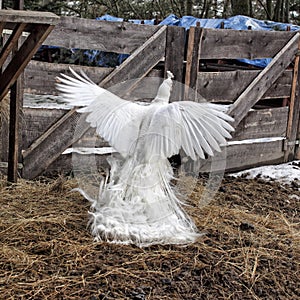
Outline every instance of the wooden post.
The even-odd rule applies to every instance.
[[[175,82],[170,99],[172,101],[177,101],[183,99],[183,91],[182,84],[184,80],[184,71],[183,69],[184,65],[184,61],[185,29],[182,27],[172,26],[168,26],[167,29],[166,42],[165,61],[164,76],[166,79],[166,72],[169,71],[173,72]]]
[[[294,66],[290,100],[289,113],[287,126],[286,137],[284,148],[285,148],[284,161],[289,161],[295,159],[293,158],[299,159],[300,150],[299,152],[299,146],[296,147],[296,143],[297,137],[299,140],[299,123],[300,101],[300,95],[299,91],[300,83],[299,64],[300,52],[300,38],[299,40],[298,47],[298,51],[296,55]]]
[[[8,182],[16,183],[18,176],[18,164],[20,155],[19,145],[21,144],[20,123],[20,116],[22,112],[23,101],[22,82],[22,74],[11,87],[10,100],[10,108],[9,131],[9,144],[8,161],[8,165],[7,178]],[[14,31],[16,33],[11,36],[12,40],[7,42],[9,51],[12,46],[12,58],[18,51],[18,40],[22,33],[26,25],[21,23],[17,25]],[[15,1],[14,9],[18,10],[22,10],[24,6],[24,1],[22,0]],[[6,55],[2,55],[1,58],[6,59]]]
[[[18,172],[18,165],[21,149],[19,149],[19,145],[21,145],[21,137],[20,130],[21,126],[20,116],[22,112],[23,95],[22,90],[22,80],[18,79],[13,85],[11,89],[10,100],[10,109],[9,132],[9,141],[8,164],[8,169],[7,178],[8,182],[12,182],[13,183],[17,182],[18,175],[17,170]]]
[[[188,100],[195,101],[195,98],[197,90],[197,78],[199,70],[199,63],[201,46],[200,46],[202,38],[203,33],[199,22],[196,27],[190,27],[189,32],[187,50],[186,68],[185,79],[185,83],[184,100]]]

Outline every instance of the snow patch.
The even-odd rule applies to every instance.
[[[238,177],[242,177],[248,179],[252,179],[258,177],[265,180],[274,180],[283,184],[291,184],[293,183],[300,186],[300,161],[293,161],[291,162],[275,165],[264,166],[250,169],[230,174],[231,176]]]

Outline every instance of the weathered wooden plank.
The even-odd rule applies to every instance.
[[[231,141],[251,139],[265,138],[276,137],[285,137],[287,124],[288,114],[288,107],[279,107],[275,108],[249,111],[247,115],[239,124],[233,134],[233,137]]]
[[[88,67],[75,65],[61,64],[51,63],[36,61],[31,60],[25,69],[25,80],[24,84],[25,92],[29,93],[38,94],[57,94],[57,91],[55,87],[56,77],[60,75],[60,73],[70,74],[69,71],[69,66],[77,72],[81,70],[85,72],[94,82],[99,83],[114,69],[110,68]]]
[[[0,76],[0,102],[7,93],[9,88],[13,84],[23,71],[26,66],[32,57],[40,46],[44,40],[53,29],[53,25],[36,25],[34,30],[24,42],[17,53],[14,56],[4,71]]]
[[[5,61],[11,52],[14,46],[18,41],[18,40],[22,33],[26,25],[27,24],[22,23],[21,24],[17,24],[13,32],[10,36],[8,40],[3,47],[0,53],[0,68],[2,67]]]
[[[52,13],[48,12],[29,11],[19,10],[0,10],[0,18],[1,22],[5,22],[7,23],[5,27],[6,28],[7,28],[9,23],[14,23],[12,24],[19,23],[42,24],[56,25],[59,21],[60,18],[56,15]]]
[[[174,81],[172,90],[170,98],[170,101],[183,100],[183,86],[184,78],[183,74],[184,60],[185,31],[183,27],[172,26],[168,26],[167,29],[166,41],[165,62],[165,71],[164,78],[166,78],[166,72],[171,71],[174,76]]]
[[[194,175],[197,172],[208,172],[225,170],[227,172],[231,172],[264,165],[283,162],[283,157],[284,153],[282,149],[283,140],[277,140],[263,143],[255,142],[246,144],[233,145],[227,146],[222,154],[216,154],[212,163],[211,158],[205,160],[201,160],[196,171],[194,167],[194,162],[190,161],[186,162],[184,169],[189,171],[189,162],[191,165],[190,169],[194,171]],[[62,155],[47,168],[46,173],[64,173],[72,171],[71,158],[72,154]],[[95,161],[101,168],[109,167],[106,161],[106,155],[95,155]]]
[[[238,98],[232,105],[229,110],[229,113],[235,120],[233,125],[236,127],[239,123],[246,115],[250,109],[266,92],[279,77],[284,71],[294,58],[298,47],[299,33],[296,33],[293,37],[275,57],[271,62],[251,83]]]
[[[46,131],[59,120],[62,116],[68,112],[68,110],[60,109],[35,108],[24,107],[23,110],[22,125],[23,129],[22,131],[23,135],[22,144],[22,149],[24,150],[28,149],[30,145]]]
[[[210,102],[233,102],[261,71],[251,70],[252,71],[236,70],[238,71],[220,72],[199,72],[197,82],[197,94]],[[265,93],[260,99],[271,99],[289,97],[290,93],[292,76],[292,70],[286,70]]]
[[[79,119],[79,114],[75,110],[71,110],[61,118],[32,144],[28,149],[24,151],[23,156],[23,161],[24,167],[23,172],[23,176],[30,179],[34,178],[40,174],[54,161],[59,157],[62,152],[57,150],[57,143],[61,147],[68,148],[72,144],[74,132],[76,126]]]
[[[147,39],[151,37],[157,29],[157,26],[141,25],[123,22],[110,22],[87,19],[66,17],[61,17],[60,22],[49,36],[44,43],[46,45],[55,45],[71,49],[72,48],[87,49],[100,50],[109,52],[124,53],[130,54],[138,47],[147,41]]]
[[[228,145],[222,154],[216,154],[215,157],[204,160],[201,161],[200,172],[222,171],[225,165],[226,172],[240,170],[258,166],[265,165],[273,163],[278,163],[283,162],[283,156],[284,154],[282,150],[283,140],[277,140],[269,142],[259,142],[247,143],[236,145]]]
[[[203,35],[201,45],[201,59],[231,59],[244,58],[251,59],[273,57],[277,54],[293,36],[296,33],[290,32],[268,31],[247,31],[229,30],[207,29],[203,29]]]
[[[282,147],[283,141],[281,140],[265,143],[259,143],[236,145],[232,145],[227,148],[226,171],[230,171],[249,168],[252,167],[256,167],[256,166],[283,162],[283,154]]]
[[[113,68],[91,67],[82,66],[65,64],[60,64],[43,62],[37,61],[32,60],[27,66],[25,70],[25,93],[42,94],[57,94],[55,86],[55,77],[59,76],[62,73],[66,73],[70,74],[69,67],[73,68],[77,73],[81,70],[87,74],[90,79],[99,84],[110,72],[112,72]],[[161,77],[162,79],[162,74],[161,70],[152,69],[147,76],[152,77]]]
[[[22,118],[23,124],[23,144],[22,149],[24,150],[28,149],[35,140],[36,140],[55,124],[61,118],[70,110],[60,109],[34,108],[25,107],[23,110],[24,113]],[[90,128],[79,141],[75,142],[77,147],[97,147],[102,147],[107,146],[107,142],[106,142],[97,135],[94,128]]]
[[[199,55],[200,57],[199,49],[201,48],[202,36],[203,32],[202,28],[198,27],[191,27],[189,31],[187,49],[187,60],[186,64],[185,83],[184,100],[189,100],[194,101],[196,96],[197,88],[197,77],[199,69]]]
[[[289,113],[287,125],[286,138],[285,151],[284,160],[287,161],[294,159],[294,154],[297,156],[297,153],[294,153],[296,148],[295,142],[297,137],[297,132],[299,124],[300,100],[299,92],[298,90],[300,86],[299,64],[300,52],[300,38],[297,46],[298,50],[294,64],[293,76],[289,108]]]

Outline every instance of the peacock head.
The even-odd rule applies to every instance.
[[[159,86],[158,91],[156,96],[152,102],[168,103],[169,101],[170,96],[172,88],[172,84],[173,84],[172,80],[174,77],[174,76],[171,71],[167,71],[167,78],[163,81],[161,85]]]

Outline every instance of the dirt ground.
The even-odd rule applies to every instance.
[[[1,242],[0,259],[0,299],[131,299],[135,300],[156,299],[300,299],[299,263],[300,259],[299,215],[300,210],[299,203],[300,195],[298,181],[293,182],[291,186],[281,186],[274,182],[265,182],[258,178],[252,180],[226,177],[211,203],[201,209],[196,205],[201,189],[201,179],[191,195],[189,212],[193,217],[200,231],[205,233],[196,243],[186,246],[153,246],[141,249],[135,246],[124,246],[100,242],[94,242],[87,227],[89,204],[80,194],[69,192],[75,185],[74,181],[64,179],[29,181],[20,180],[17,185],[6,186],[5,180],[0,180],[0,238]]]

